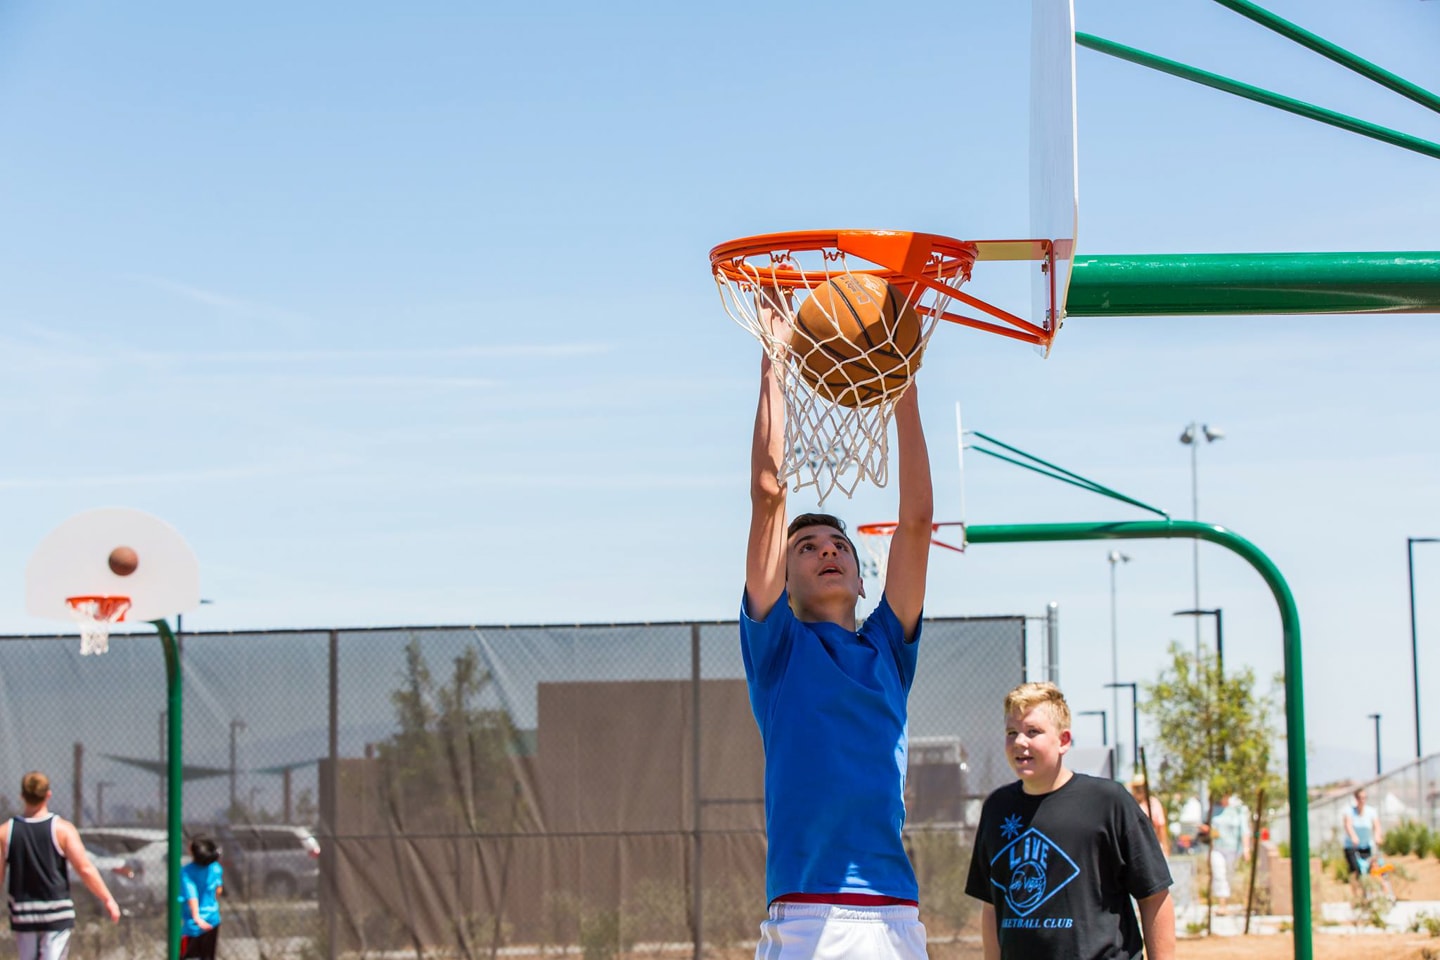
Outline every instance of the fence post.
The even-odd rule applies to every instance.
[[[322,811],[325,839],[322,856],[322,873],[329,908],[326,912],[326,932],[328,960],[335,960],[338,956],[337,938],[338,928],[338,852],[336,848],[334,816],[338,785],[338,631],[331,629],[328,635],[328,712],[329,802],[327,810]]]
[[[693,960],[701,960],[703,953],[703,899],[702,866],[703,848],[701,831],[703,811],[701,791],[701,632],[699,623],[691,623],[691,688],[692,737],[691,754],[692,829],[692,883]]]

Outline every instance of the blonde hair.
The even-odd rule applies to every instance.
[[[22,799],[27,803],[34,805],[42,804],[47,798],[50,792],[50,781],[44,773],[39,771],[33,771],[24,775],[22,779],[21,792]]]
[[[1071,713],[1063,694],[1055,684],[1048,682],[1028,682],[1018,686],[1007,694],[1004,703],[1004,709],[1006,718],[1015,713],[1024,714],[1037,707],[1044,706],[1048,708],[1058,732],[1071,729]]]

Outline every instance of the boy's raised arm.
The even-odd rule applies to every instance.
[[[746,602],[749,615],[756,620],[765,619],[783,591],[785,583],[785,528],[786,488],[779,477],[784,449],[785,415],[784,398],[774,373],[772,357],[766,351],[762,355],[759,392],[751,452],[751,495],[752,511],[747,550],[746,577]],[[759,311],[762,320],[778,331],[784,326],[783,314],[765,294],[759,298]]]
[[[898,452],[899,517],[890,547],[884,591],[888,603],[904,630],[907,641],[914,637],[923,609],[929,555],[933,530],[933,493],[928,452],[919,413],[916,385],[912,383],[902,398],[897,402],[894,413]]]

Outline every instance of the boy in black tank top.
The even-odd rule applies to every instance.
[[[90,860],[74,825],[47,810],[51,792],[48,777],[37,771],[26,774],[22,781],[23,816],[0,824],[0,879],[4,880],[9,903],[10,922],[21,960],[66,960],[75,917],[67,867],[73,868],[88,890],[101,900],[112,922],[118,922],[121,912],[99,872]]]

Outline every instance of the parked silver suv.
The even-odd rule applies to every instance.
[[[79,831],[82,840],[88,848],[93,844],[106,849],[110,854],[135,859],[140,867],[136,872],[156,903],[164,905],[167,895],[167,831],[160,829],[141,827],[82,827]]]
[[[316,897],[318,893],[320,847],[310,828],[293,825],[265,824],[229,824],[216,827],[216,839],[220,846],[227,888],[239,896],[252,899],[271,898]]]

